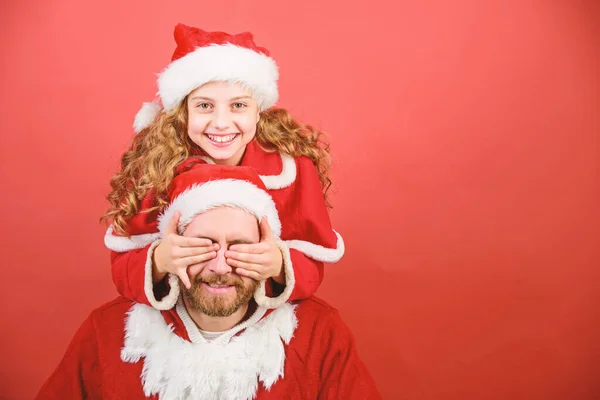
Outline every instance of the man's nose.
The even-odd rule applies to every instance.
[[[226,262],[225,251],[226,246],[222,246],[220,250],[217,253],[217,255],[208,266],[209,270],[219,275],[224,275],[228,273],[232,272],[232,267]]]

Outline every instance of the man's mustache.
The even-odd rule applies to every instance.
[[[219,275],[214,273],[210,273],[212,274],[202,276],[198,275],[194,282],[198,284],[202,283],[211,284],[230,285],[238,287],[243,287],[244,285],[243,281],[242,281],[241,277],[230,274],[226,275]]]

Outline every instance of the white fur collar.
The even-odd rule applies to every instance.
[[[284,153],[280,152],[282,163],[282,172],[278,175],[261,175],[260,177],[267,189],[272,190],[277,189],[281,189],[289,186],[295,181],[296,177],[296,164],[294,158]]]
[[[280,151],[280,155],[282,163],[282,169],[280,174],[276,175],[260,175],[260,177],[267,189],[272,190],[281,189],[289,186],[295,182],[297,172],[296,169],[296,164],[294,158]],[[215,162],[210,158],[206,156],[199,157],[209,164],[215,164]]]
[[[160,400],[209,399],[252,399],[258,388],[259,380],[267,390],[284,374],[285,351],[284,344],[289,344],[297,325],[294,305],[286,303],[261,320],[266,310],[259,307],[248,320],[222,335],[218,340],[211,343],[204,341],[180,301],[177,311],[194,342],[190,342],[175,334],[171,325],[167,325],[159,311],[143,304],[134,304],[128,312],[125,327],[125,342],[120,356],[124,362],[135,363],[144,357],[144,364],[141,377],[145,396],[157,394]],[[181,314],[181,306],[188,321]],[[241,334],[233,336],[238,332],[245,328]]]

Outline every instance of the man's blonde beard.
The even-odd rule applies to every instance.
[[[238,276],[234,276],[230,275],[226,277],[215,274],[201,277],[199,276],[193,281],[190,289],[183,287],[183,293],[187,300],[188,304],[191,308],[201,312],[211,317],[227,317],[236,312],[239,308],[248,303],[254,294],[259,284],[257,281],[251,280],[246,283]],[[210,284],[225,284],[235,286],[236,296],[234,300],[225,300],[224,296],[207,293],[206,289],[203,287],[203,283]]]

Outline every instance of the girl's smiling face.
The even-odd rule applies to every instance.
[[[218,81],[220,82],[210,82],[196,89],[190,93],[187,100],[188,118],[188,134],[191,140],[196,144],[218,164],[237,165],[241,162],[247,144],[254,138],[260,111],[257,103],[252,96],[252,92],[238,83]]]

